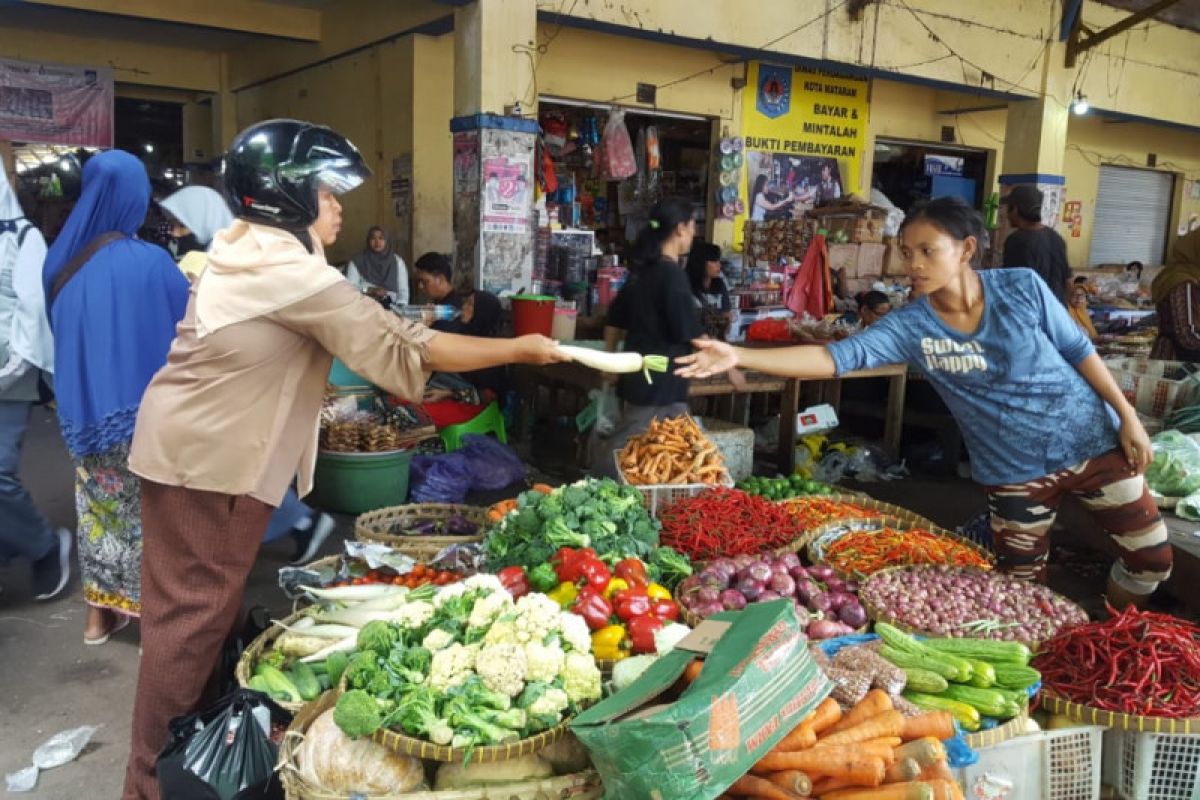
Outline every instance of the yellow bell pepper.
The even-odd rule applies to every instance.
[[[668,600],[672,599],[671,592],[660,584],[654,583],[650,583],[646,588],[646,593],[651,599],[660,600]]]
[[[572,582],[562,582],[554,589],[547,593],[548,597],[558,603],[561,608],[568,609],[574,602],[578,595],[578,587]]]
[[[602,594],[604,598],[611,600],[613,595],[617,592],[630,589],[628,582],[621,578],[612,578],[607,585]]]
[[[625,625],[612,624],[593,632],[591,636],[592,642],[592,652],[595,658],[601,660],[614,661],[624,659],[628,654],[629,643],[627,639]]]

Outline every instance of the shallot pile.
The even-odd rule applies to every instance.
[[[750,603],[784,599],[793,600],[797,616],[810,639],[824,639],[848,634],[867,623],[866,614],[856,595],[858,583],[839,579],[828,565],[802,566],[797,555],[791,552],[776,556],[768,553],[757,556],[740,555],[733,558],[720,558],[710,563],[699,573],[684,580],[677,590],[678,602],[701,619],[726,610],[740,610]]]
[[[1087,622],[1086,613],[1076,605],[1043,586],[994,572],[968,568],[940,566],[913,566],[878,573],[867,580],[860,593],[863,602],[875,608],[886,617],[916,630],[947,637],[970,637],[1035,643],[1047,640],[1064,627]]]

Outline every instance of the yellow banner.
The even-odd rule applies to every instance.
[[[743,95],[742,135],[744,139],[744,168],[739,195],[746,211],[735,222],[735,246],[740,247],[744,221],[798,218],[814,206],[857,192],[865,156],[869,110],[867,80],[752,61]]]

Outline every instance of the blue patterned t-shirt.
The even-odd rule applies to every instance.
[[[828,346],[839,374],[905,361],[923,372],[958,421],[970,454],[973,479],[988,486],[1026,482],[1081,463],[1113,449],[1118,443],[1116,415],[1077,371],[1076,366],[1095,351],[1091,343],[1034,271],[1022,268],[981,271],[985,310],[974,334],[964,334],[943,323],[925,296],[887,315],[864,332]]]

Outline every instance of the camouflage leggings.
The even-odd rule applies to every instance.
[[[1044,580],[1050,543],[1049,534],[1063,496],[1069,494],[1076,496],[1091,513],[1095,521],[1112,539],[1120,551],[1119,561],[1114,564],[1111,577],[1117,585],[1135,594],[1149,594],[1171,574],[1172,554],[1166,528],[1141,476],[1132,474],[1122,452],[1115,450],[1078,465],[1022,484],[987,487],[989,509],[999,568],[1024,579]]]

